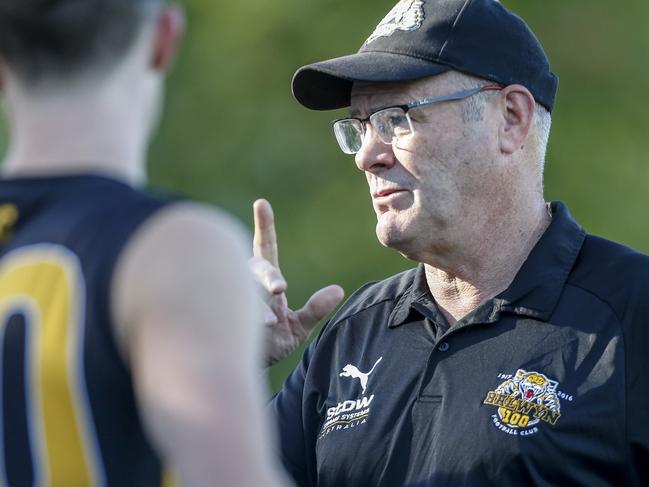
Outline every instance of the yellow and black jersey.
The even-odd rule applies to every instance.
[[[155,197],[105,177],[81,175],[61,177],[0,180],[0,486],[14,487],[31,486],[69,487],[94,486],[160,486],[162,481],[160,460],[145,437],[136,406],[131,376],[116,347],[111,320],[110,301],[111,279],[116,260],[125,244],[140,224],[167,203],[170,199]]]

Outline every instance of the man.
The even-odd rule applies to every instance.
[[[261,352],[253,283],[243,277],[245,237],[237,223],[215,209],[149,195],[138,189],[145,181],[145,152],[158,114],[164,72],[173,58],[183,27],[181,11],[158,0],[24,0],[0,2],[0,66],[11,137],[0,180],[0,316],[0,484],[63,487],[100,486],[157,486],[170,478],[164,471],[172,470],[184,486],[240,486],[281,485],[280,475],[269,452],[257,362]]]
[[[647,485],[649,481],[649,360],[645,352],[649,339],[649,258],[623,246],[586,234],[559,201],[548,205],[543,198],[542,174],[557,83],[540,44],[523,21],[494,0],[401,0],[355,54],[305,66],[294,75],[293,92],[299,102],[312,110],[350,107],[351,117],[334,122],[333,128],[341,150],[352,155],[366,176],[376,216],[378,241],[419,264],[417,268],[361,288],[331,318],[271,403],[281,431],[283,461],[299,485],[337,486],[530,485]],[[255,269],[269,291],[273,327],[293,329],[296,343],[312,326],[286,309],[283,293],[286,284],[275,266],[256,264]],[[272,214],[266,202],[257,203],[257,238],[265,243],[260,248],[273,248]],[[329,287],[310,300],[323,312],[333,307],[341,290]],[[268,255],[257,250],[256,263]]]

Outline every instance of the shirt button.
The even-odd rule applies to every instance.
[[[450,347],[448,343],[447,342],[443,342],[438,346],[438,350],[442,352],[444,352],[448,351]]]

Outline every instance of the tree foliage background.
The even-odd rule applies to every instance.
[[[312,292],[329,283],[340,283],[349,294],[366,281],[379,279],[414,265],[379,244],[374,237],[374,215],[364,177],[355,167],[352,157],[339,153],[328,122],[345,112],[309,112],[292,99],[289,86],[293,72],[302,64],[355,52],[395,2],[391,0],[243,0],[236,2],[184,0],[189,29],[181,55],[169,79],[165,115],[150,153],[150,184],[224,207],[252,227],[251,203],[258,197],[268,197],[275,209],[282,270],[289,283],[288,295],[291,305],[300,307]],[[546,198],[564,200],[577,220],[589,231],[649,252],[649,96],[649,3],[645,0],[608,1],[596,0],[503,0],[503,4],[520,14],[538,35],[560,80],[546,169]],[[300,351],[271,370],[271,384],[275,390],[299,358]],[[0,150],[6,149],[6,136],[2,134]]]

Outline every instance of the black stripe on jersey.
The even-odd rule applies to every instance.
[[[27,340],[27,325],[23,314],[16,313],[11,316],[6,324],[2,344],[2,354],[0,362],[5,364],[2,370],[2,411],[5,418],[3,436],[4,463],[6,479],[9,486],[34,486],[34,470],[32,460],[32,453],[29,441],[30,435],[26,411],[28,411],[25,384],[25,367]],[[12,346],[17,343],[23,346]],[[15,371],[22,371],[17,375]]]
[[[161,481],[161,463],[146,437],[135,400],[135,395],[130,373],[123,362],[115,340],[111,309],[111,289],[113,273],[117,261],[124,247],[139,226],[168,201],[147,197],[134,191],[125,191],[109,206],[96,210],[95,215],[102,222],[101,230],[93,234],[85,233],[88,239],[78,251],[81,256],[100,253],[101,258],[82,259],[83,273],[88,276],[93,276],[92,285],[87,295],[86,324],[84,335],[84,368],[97,439],[102,455],[108,486],[125,487],[158,486]]]

